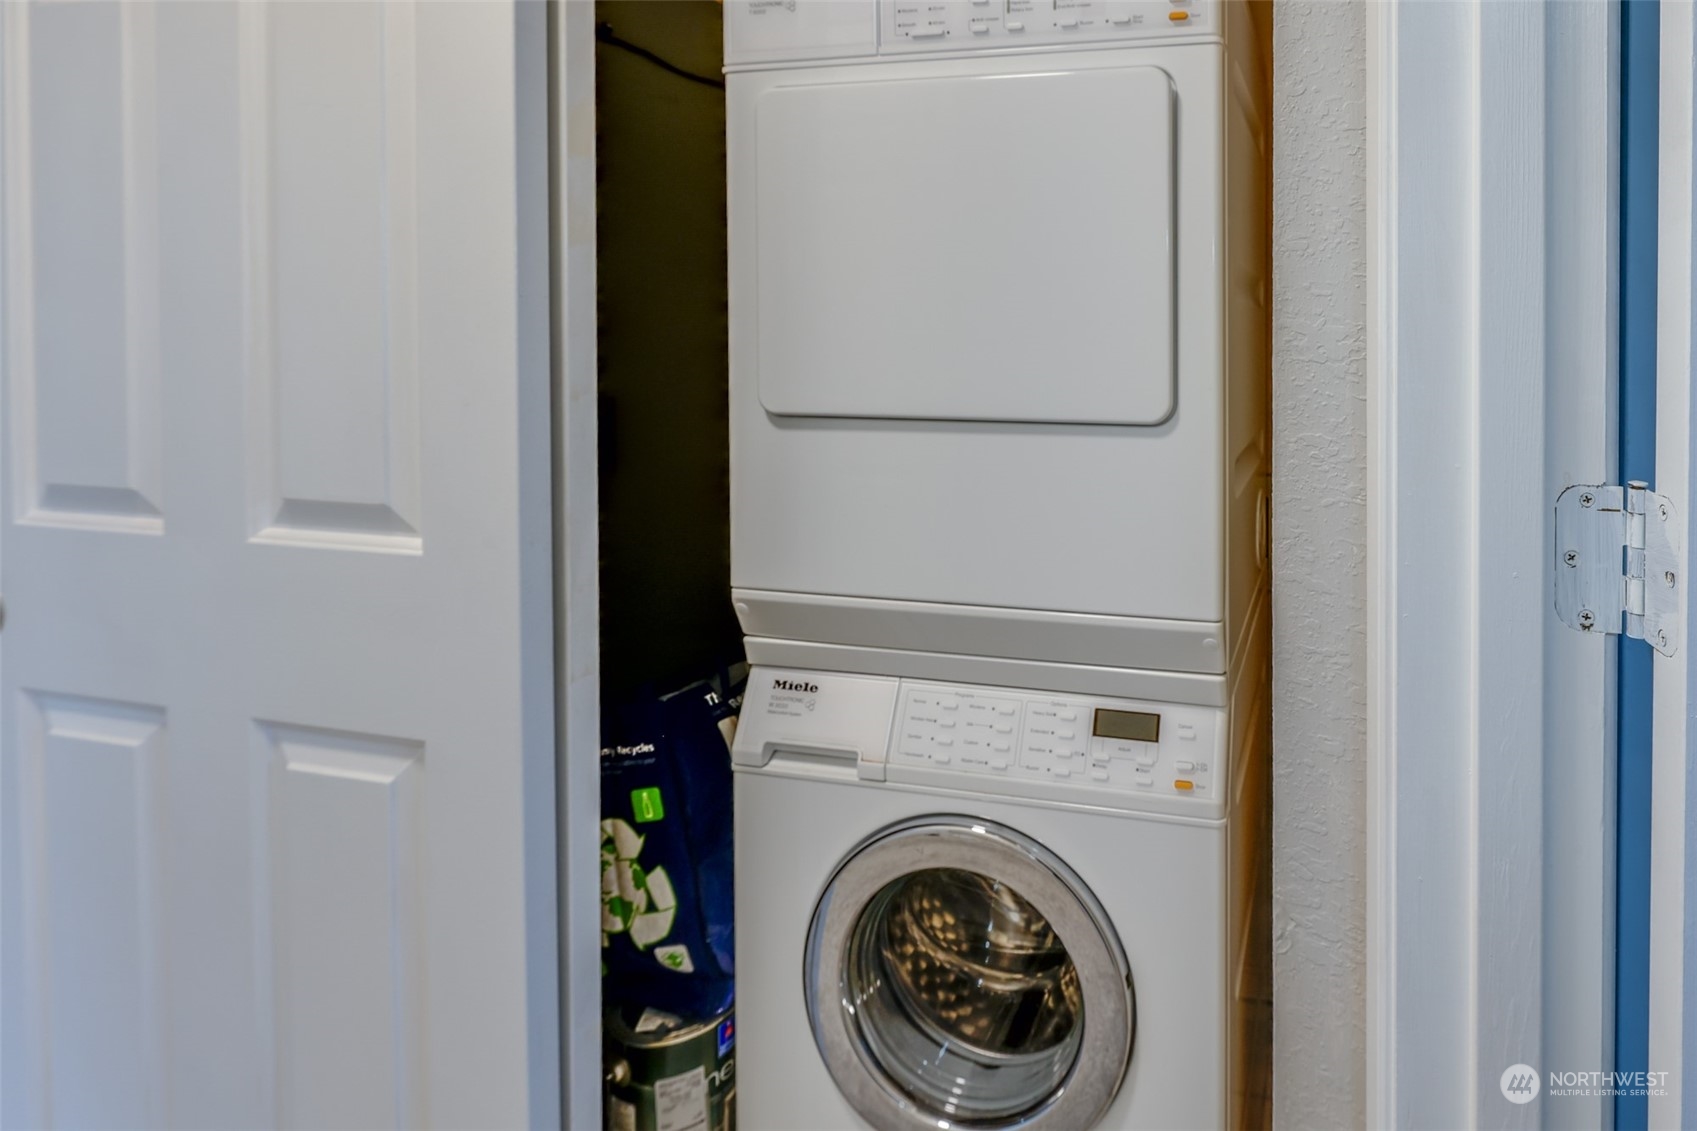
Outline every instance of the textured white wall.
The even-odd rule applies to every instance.
[[[1365,538],[1365,6],[1360,0],[1283,0],[1273,6],[1274,76],[1273,356],[1274,576],[1274,1113],[1279,1129],[1365,1127]]]

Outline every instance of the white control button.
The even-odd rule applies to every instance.
[[[1178,738],[1185,741],[1195,741],[1197,734],[1195,727],[1189,724],[1180,724],[1177,729]]]
[[[940,706],[945,710],[957,710],[959,707],[959,700],[950,699],[940,701]]]
[[[994,741],[992,744],[992,749],[998,752],[1008,752],[1010,749],[1010,743],[1003,741]]]
[[[1013,716],[1016,712],[1016,706],[1011,704],[999,704],[996,708],[997,713],[1004,716]]]
[[[1096,768],[1091,770],[1091,778],[1097,781],[1105,781],[1109,780],[1109,773],[1107,769],[1103,768]]]
[[[951,755],[945,752],[934,752],[931,757],[932,761],[939,764],[948,764],[951,760]]]
[[[1128,14],[1124,15],[1110,16],[1110,23],[1123,26],[1131,23],[1132,17]]]
[[[1059,19],[1058,26],[1062,28],[1076,28],[1078,25],[1078,18],[1069,16]]]
[[[1004,25],[1009,32],[1019,32],[1024,30],[1024,26],[1023,22],[1015,21],[1008,21]]]
[[[1068,729],[1064,729],[1057,732],[1059,738],[1071,740],[1075,737],[1075,731]]]
[[[1139,753],[1136,757],[1136,761],[1143,766],[1154,766],[1159,756],[1153,752],[1147,752],[1145,753]]]
[[[973,4],[980,6],[984,6],[988,4],[990,0],[973,0]]]
[[[955,719],[949,718],[944,718],[939,720],[937,725],[942,728],[949,729],[955,728],[957,724]]]
[[[1153,774],[1146,771],[1139,770],[1134,773],[1134,784],[1141,788],[1153,788]]]
[[[1012,728],[1010,724],[995,724],[995,732],[1001,734],[1011,734]]]
[[[970,26],[971,33],[975,35],[983,35],[988,33],[990,26],[986,23],[972,23]]]
[[[1004,771],[1009,768],[1009,762],[1005,759],[993,759],[988,763],[993,770]]]
[[[1069,777],[1071,773],[1070,768],[1065,766],[1053,766],[1050,770],[1051,775],[1055,777]]]
[[[1059,718],[1064,721],[1076,721],[1077,717],[1077,712],[1072,710],[1061,710],[1058,714]]]
[[[1193,772],[1195,769],[1195,763],[1190,761],[1177,761],[1175,764],[1175,771],[1179,773],[1186,774]]]
[[[953,745],[954,741],[953,737],[943,736],[939,736],[933,740],[937,746],[948,747]]]
[[[926,27],[924,28],[916,28],[910,32],[910,38],[925,38],[940,37],[945,34],[946,29],[942,27]]]

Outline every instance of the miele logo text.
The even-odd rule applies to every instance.
[[[818,685],[810,682],[781,679],[774,679],[773,686],[774,690],[816,694],[819,690]]]

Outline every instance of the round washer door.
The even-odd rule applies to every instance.
[[[1121,1085],[1134,1043],[1135,1013],[1131,976],[1124,952],[1102,907],[1075,873],[1053,853],[1012,829],[966,816],[932,816],[891,825],[861,844],[837,869],[814,910],[804,967],[806,1001],[817,1046],[839,1090],[862,1117],[878,1128],[934,1128],[958,1123],[984,1128],[1088,1128],[1106,1111]]]

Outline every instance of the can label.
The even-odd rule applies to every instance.
[[[734,1047],[735,1033],[734,1018],[728,1015],[719,1025],[717,1031],[717,1055],[722,1059]]]
[[[704,1069],[699,1066],[688,1072],[658,1080],[654,1086],[656,1110],[656,1131],[706,1131],[709,1117],[707,1080]]]
[[[608,1011],[603,1035],[606,1064],[605,1131],[734,1131],[735,1059],[734,1049],[735,1017],[729,1013],[692,1025],[662,1011],[647,1008],[635,1021],[617,1009]]]

